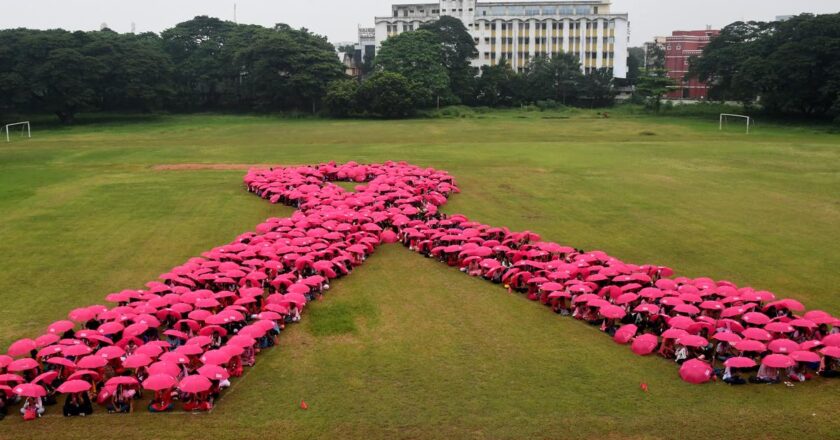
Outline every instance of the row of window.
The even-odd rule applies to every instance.
[[[589,60],[594,61],[601,57],[604,60],[613,60],[615,56],[614,52],[605,52],[599,55],[599,52],[585,52],[584,54],[586,59]],[[496,59],[496,52],[484,52],[483,57],[485,60]],[[518,52],[519,59],[527,59],[531,57],[530,52]],[[536,51],[534,56],[547,56],[549,52],[543,51]],[[513,54],[512,53],[514,52],[501,52],[502,58]],[[580,52],[571,51],[567,53],[577,56],[580,55]]]
[[[484,30],[497,30],[497,23],[493,22],[484,22]],[[569,30],[580,30],[582,27],[580,22],[569,22]],[[530,30],[530,23],[519,22],[517,28],[521,31]],[[547,22],[535,23],[535,29],[540,30],[546,30],[549,28]],[[500,26],[501,30],[513,29],[514,27],[513,23],[502,22]],[[551,29],[555,30],[559,29],[563,29],[563,23],[555,21],[551,23]],[[599,28],[598,23],[588,22],[585,25],[585,29],[590,30]],[[615,21],[608,21],[608,29],[615,29]],[[480,23],[475,26],[478,29],[482,28]]]
[[[388,34],[396,33],[399,32],[399,25],[394,24],[396,25],[387,25],[387,30]],[[404,32],[413,31],[414,29],[414,25],[412,24],[403,24],[402,27],[402,31]]]
[[[495,44],[497,40],[503,44],[513,44],[514,39],[510,37],[495,38],[485,37],[484,40],[484,44]],[[615,37],[605,37],[601,39],[604,45],[615,44]],[[547,44],[550,38],[542,37],[538,37],[534,39],[535,44]],[[594,37],[592,38],[585,38],[583,41],[589,45],[597,45],[598,41],[598,38]],[[529,37],[519,37],[516,41],[520,44],[530,44],[531,38]],[[563,44],[565,38],[561,37],[553,37],[550,39],[552,44]],[[574,45],[580,44],[582,40],[583,39],[575,37],[576,38],[569,38],[569,42]],[[474,38],[476,45],[480,42],[479,38]]]
[[[550,16],[555,15],[586,15],[599,13],[599,7],[577,6],[578,7],[569,6],[542,6],[544,7],[537,6],[525,5],[521,6],[517,5],[509,5],[507,6],[499,6],[479,7],[478,9],[481,16],[531,16],[546,15]]]
[[[399,13],[402,12],[402,17],[407,17],[414,14],[415,10],[411,9],[404,9],[400,10],[396,8],[393,12],[393,17],[399,17]],[[431,9],[431,14],[438,14],[440,11],[437,9]],[[426,10],[422,9],[418,9],[417,12],[420,14],[424,14]]]

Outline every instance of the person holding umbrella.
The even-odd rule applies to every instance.
[[[171,411],[174,407],[174,404],[172,400],[172,393],[171,389],[161,390],[155,391],[155,395],[152,401],[149,402],[148,408],[149,412],[155,413]]]
[[[111,397],[111,402],[107,405],[108,413],[131,413],[133,410],[133,399],[135,391],[121,384],[117,385],[116,389]]]
[[[81,416],[83,417],[89,414],[93,414],[93,406],[90,402],[90,396],[86,390],[80,393],[69,393],[64,401],[64,417]]]
[[[36,418],[40,418],[44,413],[45,409],[41,397],[26,397],[23,405],[20,411],[25,421],[33,420]]]
[[[156,392],[154,398],[148,405],[148,410],[153,413],[170,411],[175,407],[172,398],[173,389],[177,383],[175,378],[166,374],[152,374],[142,384],[144,389]]]

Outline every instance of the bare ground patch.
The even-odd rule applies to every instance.
[[[275,167],[280,165],[274,164],[243,164],[221,163],[184,163],[182,164],[165,164],[155,165],[151,168],[156,171],[178,171],[201,170],[247,170],[255,167],[260,168]]]

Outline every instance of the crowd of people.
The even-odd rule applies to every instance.
[[[105,297],[111,307],[96,305],[75,309],[37,338],[17,340],[0,359],[0,417],[15,407],[26,421],[41,417],[49,407],[62,402],[64,416],[86,416],[98,411],[127,414],[140,405],[151,412],[211,410],[231,381],[256,363],[258,354],[277,344],[285,325],[299,321],[306,304],[326,294],[332,280],[349,274],[382,243],[401,243],[414,251],[520,293],[560,314],[594,325],[640,355],[655,353],[678,363],[684,380],[700,383],[718,377],[729,384],[805,381],[816,375],[838,377],[840,353],[840,321],[824,311],[805,312],[799,301],[775,298],[774,294],[707,278],[673,278],[669,267],[627,264],[600,251],[589,252],[544,241],[532,232],[515,232],[474,222],[461,215],[443,215],[438,209],[459,188],[447,172],[400,163],[365,165],[350,163],[249,170],[244,180],[247,190],[267,200],[298,208],[290,218],[271,218],[229,244],[212,249],[167,272],[141,290],[124,290]],[[344,191],[335,181],[357,181],[356,192]]]

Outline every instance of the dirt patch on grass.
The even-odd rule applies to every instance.
[[[183,164],[164,164],[152,166],[152,169],[156,171],[178,171],[201,170],[246,170],[257,167],[262,168],[266,168],[279,165],[275,164],[242,164],[220,163],[185,163]]]

